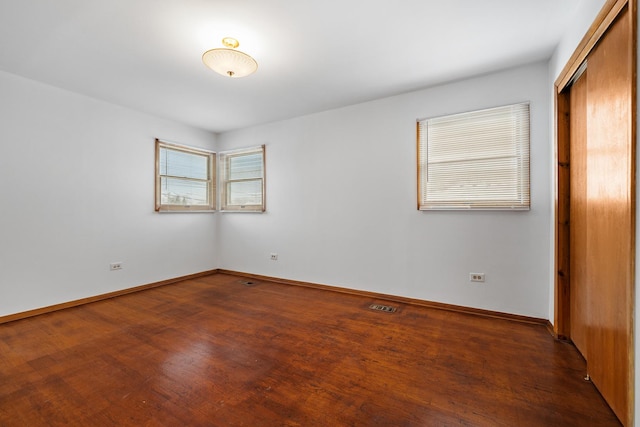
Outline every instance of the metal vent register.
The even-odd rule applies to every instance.
[[[395,312],[397,308],[390,306],[378,304],[371,304],[369,307],[370,309],[380,311],[391,313]]]

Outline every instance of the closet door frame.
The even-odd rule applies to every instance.
[[[558,339],[571,339],[571,331],[570,228],[571,223],[570,206],[570,89],[574,77],[598,42],[626,8],[629,15],[623,18],[630,20],[631,44],[631,111],[627,120],[629,120],[630,192],[631,222],[630,226],[631,242],[629,249],[629,292],[630,298],[622,303],[627,304],[629,336],[628,340],[630,352],[629,357],[628,381],[625,385],[629,403],[624,414],[618,414],[625,425],[632,425],[634,418],[634,327],[633,322],[635,306],[635,205],[636,181],[635,174],[636,152],[636,109],[637,19],[637,11],[636,0],[608,0],[578,47],[555,82],[554,94],[555,100],[555,151],[557,167],[556,172],[557,182],[554,217],[555,225],[555,296],[553,332]]]

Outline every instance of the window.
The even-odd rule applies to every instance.
[[[215,211],[215,153],[208,151],[164,142],[156,139],[156,184],[155,207],[156,211]]]
[[[220,209],[226,211],[257,211],[261,212],[265,210],[265,182],[264,178],[265,162],[265,145],[261,146],[219,153],[219,168],[221,188],[221,196]]]
[[[477,111],[427,119],[418,122],[418,209],[423,210],[448,209],[491,209],[528,210],[530,205],[529,184],[529,103],[522,103]]]
[[[189,212],[197,211],[210,212],[216,210],[216,154],[210,151],[166,142],[156,139],[156,182],[155,207],[156,211]],[[220,182],[220,209],[226,211],[244,211],[263,212],[265,208],[265,182],[264,178],[265,162],[265,145],[224,152],[217,154],[217,162],[219,173],[217,178]]]

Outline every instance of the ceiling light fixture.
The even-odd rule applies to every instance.
[[[207,51],[203,54],[202,59],[205,65],[214,71],[222,75],[234,78],[244,77],[249,75],[256,71],[258,66],[257,62],[250,56],[236,49],[239,45],[238,40],[230,37],[226,37],[222,39],[222,44],[226,47],[212,49]]]

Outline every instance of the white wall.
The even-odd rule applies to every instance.
[[[218,139],[220,150],[266,143],[267,175],[267,212],[263,214],[225,213],[220,215],[220,265],[226,269],[396,295],[543,318],[547,317],[549,292],[547,279],[550,275],[548,258],[550,218],[550,144],[548,140],[549,112],[548,72],[546,62],[532,65],[376,101],[220,135]],[[531,100],[531,171],[532,209],[528,212],[421,212],[416,210],[416,119],[483,108]],[[469,272],[486,272],[486,284],[471,284],[468,278]],[[271,252],[279,253],[278,262],[268,259]]]
[[[215,135],[82,96],[9,74],[0,71],[0,249],[0,316],[10,314],[216,268],[217,258],[214,242],[217,232],[215,214],[159,214],[154,212],[154,141],[156,137],[207,148],[215,146]],[[124,270],[109,271],[109,262],[123,261]]]

